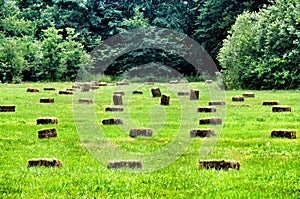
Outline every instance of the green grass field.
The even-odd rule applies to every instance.
[[[16,85],[0,84],[0,105],[16,105],[16,112],[11,113],[5,112],[0,112],[0,198],[223,198],[300,198],[300,139],[273,138],[270,136],[272,129],[293,129],[300,133],[300,91],[255,91],[256,98],[246,98],[244,103],[252,105],[248,107],[231,107],[231,96],[240,95],[245,91],[226,91],[226,107],[218,107],[217,114],[227,114],[223,121],[223,127],[212,150],[204,159],[234,159],[241,163],[241,170],[213,170],[199,169],[200,149],[211,138],[194,138],[183,153],[168,165],[152,172],[133,172],[129,170],[113,170],[108,168],[104,160],[100,160],[96,152],[91,154],[85,146],[84,139],[96,132],[77,132],[74,120],[73,113],[84,111],[87,107],[95,112],[96,119],[105,135],[114,144],[124,151],[144,154],[157,151],[171,143],[181,127],[180,122],[189,112],[183,112],[180,97],[188,105],[188,96],[179,97],[169,89],[171,85],[167,84],[154,85],[160,87],[163,93],[171,94],[170,106],[160,107],[158,98],[152,98],[150,90],[153,86],[149,85],[130,85],[143,91],[144,95],[130,95],[126,93],[124,97],[124,109],[128,110],[128,115],[113,113],[104,111],[105,107],[111,104],[112,93],[116,88],[111,86],[98,89],[95,93],[94,105],[73,105],[73,96],[59,95],[57,90],[71,88],[74,83],[24,83]],[[27,162],[28,158],[55,157],[62,160],[64,166],[60,168],[32,167],[28,169]],[[154,131],[154,136],[150,138],[130,138],[128,134],[131,127],[151,127]],[[273,113],[271,106],[261,106],[263,100],[279,100],[281,105],[289,105],[293,108],[291,112]],[[210,99],[210,95],[204,83],[192,83],[190,87],[200,89],[200,99],[195,105],[206,105]],[[48,139],[38,139],[37,133],[39,129],[55,126],[59,137]],[[125,124],[121,127],[113,125],[105,126],[101,124],[102,119],[110,117],[124,117]],[[41,116],[53,116],[59,118],[59,123],[55,125],[37,125],[35,120]],[[192,108],[190,117],[191,121],[187,126],[202,127],[196,123],[200,118],[210,116],[210,113],[198,113]],[[38,102],[41,97],[55,97],[55,104],[42,104]],[[26,93],[28,87],[41,89],[39,93]],[[44,91],[43,87],[55,87],[56,91]],[[183,128],[181,132],[185,132],[188,138],[190,129]],[[123,86],[116,89],[126,90],[129,86]],[[79,97],[91,94],[80,93]],[[212,127],[220,130],[222,127]]]

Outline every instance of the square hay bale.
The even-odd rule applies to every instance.
[[[141,161],[137,160],[112,160],[114,161],[109,161],[108,164],[108,168],[114,169],[123,168],[143,168],[143,165]]]
[[[198,100],[199,98],[199,90],[193,90],[193,88],[190,92],[190,100]]]
[[[44,129],[38,130],[38,138],[46,138],[57,137],[57,132],[55,128],[48,128]]]
[[[51,87],[47,87],[43,88],[43,90],[48,91],[52,91],[57,90],[55,88]]]
[[[212,84],[213,82],[213,80],[206,80],[205,83],[208,84]]]
[[[177,80],[173,80],[168,83],[172,84],[178,84],[180,82]]]
[[[122,112],[123,111],[123,107],[119,107],[114,106],[110,107],[106,107],[105,110],[107,112]]]
[[[124,79],[121,81],[117,82],[117,86],[122,85],[129,85],[130,83],[128,79]]]
[[[179,83],[189,83],[189,81],[185,79],[183,79],[179,81],[181,82]]]
[[[232,101],[244,101],[244,97],[242,96],[232,96]]]
[[[93,104],[93,100],[88,98],[80,98],[79,100],[78,98],[78,103],[81,104]]]
[[[59,93],[61,95],[73,95],[73,91],[60,90]]]
[[[81,88],[81,92],[89,92],[90,91],[90,87],[87,87],[85,86]]]
[[[78,85],[73,85],[72,88],[75,89],[79,89],[82,88]]]
[[[271,137],[279,137],[283,138],[296,139],[296,130],[289,130],[283,129],[280,129],[276,130],[272,130],[271,135]]]
[[[140,136],[151,137],[153,134],[153,132],[151,128],[132,128],[131,127],[130,132],[129,136],[134,138]]]
[[[0,108],[0,112],[15,112],[15,107],[17,106],[11,105],[1,105]]]
[[[197,112],[216,112],[216,107],[212,106],[201,106],[197,108]]]
[[[109,85],[105,82],[100,82],[99,81],[98,86],[107,86]]]
[[[234,169],[239,170],[240,168],[240,163],[238,161],[234,160],[200,160],[199,163],[199,169],[203,169],[204,168],[208,169],[225,170]]]
[[[122,95],[120,94],[114,94],[113,97],[113,101],[114,105],[123,105]]]
[[[125,92],[123,91],[115,91],[114,90],[113,95],[125,95]]]
[[[255,98],[255,93],[251,92],[246,92],[242,94],[243,97],[248,98]]]
[[[68,88],[65,90],[70,91],[74,91],[76,90],[72,88]]]
[[[28,167],[42,166],[49,167],[62,167],[63,165],[61,160],[54,158],[36,158],[32,159],[29,159],[28,162]]]
[[[28,87],[27,92],[39,92],[39,89],[35,88],[29,88]]]
[[[218,117],[209,117],[207,118],[202,118],[199,120],[199,124],[201,125],[210,124],[216,125],[218,124],[222,124],[222,118]]]
[[[190,136],[191,138],[198,137],[206,137],[215,136],[216,134],[214,130],[210,129],[204,129],[196,128],[198,129],[194,129],[190,130]]]
[[[40,103],[54,103],[54,98],[40,98]]]
[[[136,90],[131,93],[133,94],[143,94],[143,91],[139,90]]]
[[[268,106],[279,105],[279,100],[275,100],[271,101],[270,100],[267,100],[263,101],[262,105],[264,106]]]
[[[226,104],[226,102],[224,101],[211,101],[207,104],[210,106],[215,105],[220,105],[221,106]]]
[[[178,96],[189,96],[191,94],[188,92],[184,92],[180,91],[179,93],[178,91]]]
[[[291,112],[291,106],[275,105],[277,106],[273,106],[272,108],[272,112]]]
[[[170,95],[164,94],[161,96],[161,105],[165,105],[165,106],[169,105],[170,99]]]
[[[41,117],[37,119],[37,125],[42,124],[58,124],[58,119],[55,117]]]
[[[161,93],[160,88],[156,87],[155,88],[151,88],[151,92],[153,97],[161,97]]]
[[[103,119],[102,122],[103,125],[122,125],[123,124],[123,120],[119,118],[111,118],[107,119]]]
[[[91,90],[95,90],[99,89],[99,86],[94,85],[90,87]]]
[[[234,107],[249,107],[252,105],[248,104],[232,104],[229,106]]]

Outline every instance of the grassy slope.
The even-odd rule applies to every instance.
[[[0,198],[110,198],[211,198],[300,198],[300,148],[299,139],[294,140],[270,138],[271,129],[282,128],[295,129],[300,133],[300,112],[299,91],[255,91],[256,99],[247,98],[245,103],[251,104],[251,107],[230,107],[232,95],[241,95],[244,91],[226,91],[226,116],[222,132],[218,141],[212,152],[206,158],[234,159],[240,161],[242,166],[240,171],[232,171],[198,170],[199,150],[204,139],[198,138],[194,139],[184,154],[169,166],[151,173],[133,173],[109,169],[90,154],[82,145],[74,124],[72,110],[72,96],[57,95],[58,91],[43,91],[42,88],[52,86],[58,89],[70,88],[72,84],[68,83],[4,85],[0,85],[0,105],[13,104],[17,106],[17,113],[0,113]],[[123,134],[115,134],[121,130],[113,126],[104,127],[106,134],[112,141],[123,149],[141,152],[158,149],[172,140],[173,131],[179,127],[176,121],[178,117],[172,110],[178,109],[179,105],[174,94],[171,93],[171,107],[165,107],[167,114],[167,124],[163,127],[165,131],[151,140],[143,139],[134,140]],[[145,92],[143,96],[132,97],[132,103],[124,105],[130,107],[131,119],[141,126],[151,123],[151,117],[146,116],[149,109],[158,101],[151,98],[149,90],[151,86],[140,87]],[[58,137],[54,139],[48,139],[38,140],[36,131],[47,126],[36,126],[36,119],[41,116],[54,116],[60,119],[57,127]],[[106,87],[97,91],[96,110],[98,121],[112,115],[103,111],[106,105],[110,104],[111,94],[114,87]],[[27,160],[36,157],[57,157],[63,161],[65,167],[59,168],[27,168]],[[271,107],[261,106],[262,101],[269,99],[279,99],[281,104],[292,105],[292,113],[272,113]],[[193,84],[194,88],[204,89],[199,104],[206,105],[209,97],[205,90],[203,85]],[[39,104],[39,97],[55,97],[55,104]],[[40,93],[26,93],[28,87],[40,88]],[[162,88],[163,92],[168,92],[167,86]],[[199,118],[206,114],[198,114]],[[160,126],[152,126],[159,130]]]

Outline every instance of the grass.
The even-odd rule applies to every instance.
[[[299,91],[255,91],[256,98],[246,98],[245,102],[251,107],[231,107],[231,96],[240,95],[245,91],[226,91],[226,115],[221,133],[212,151],[204,159],[235,159],[241,163],[241,170],[218,171],[214,170],[198,170],[198,164],[201,147],[206,143],[210,144],[207,139],[199,138],[192,139],[185,151],[167,166],[151,172],[129,172],[122,170],[112,170],[107,168],[104,160],[100,160],[85,148],[84,135],[88,139],[100,132],[99,128],[87,133],[82,132],[78,134],[74,121],[73,114],[72,96],[58,95],[58,90],[72,87],[73,83],[25,83],[16,85],[0,84],[0,105],[16,105],[16,113],[0,113],[0,198],[300,198],[300,146],[299,139],[290,140],[270,137],[271,130],[281,128],[294,129],[300,132],[300,112]],[[100,125],[101,131],[111,142],[127,152],[136,152],[145,156],[149,153],[157,151],[170,144],[177,134],[180,127],[180,123],[186,116],[186,126],[202,127],[196,124],[199,118],[210,116],[210,113],[198,113],[194,112],[188,116],[189,112],[185,112],[183,107],[191,107],[207,104],[211,97],[204,84],[192,83],[191,87],[200,90],[200,100],[191,105],[187,97],[177,97],[176,89],[173,84],[174,93],[169,87],[173,85],[163,84],[159,85],[163,93],[171,94],[170,106],[160,107],[158,98],[152,98],[150,91],[151,86],[135,84],[130,87],[125,86],[118,88],[127,92],[124,97],[124,113],[113,113],[104,111],[105,107],[111,104],[111,95],[116,87],[101,87],[96,93],[94,105],[74,105],[75,110],[82,111],[83,117],[78,119],[86,120],[91,118],[84,118],[84,110],[95,110],[97,123],[101,123],[102,118],[119,117],[124,118],[125,124],[121,126],[106,126]],[[36,119],[41,116],[55,116],[60,120],[56,126],[59,137],[51,139],[37,139],[37,130],[54,125],[36,125]],[[55,157],[63,161],[64,166],[60,168],[27,168],[27,160],[35,157]],[[130,127],[151,127],[154,131],[154,137],[133,139],[128,136]],[[292,105],[292,112],[284,113],[273,113],[270,106],[261,106],[262,100],[279,100],[282,105]],[[39,97],[55,97],[55,104],[39,104]],[[130,95],[130,89],[139,89],[144,91],[144,95]],[[27,87],[39,88],[41,93],[26,93]],[[43,91],[43,87],[55,87],[57,91]],[[188,136],[189,128],[180,130]],[[218,107],[217,115],[222,113],[222,108]]]

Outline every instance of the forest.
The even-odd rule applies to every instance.
[[[23,81],[74,81],[81,64],[91,62],[89,70],[93,69],[90,53],[99,43],[119,33],[136,28],[156,27],[169,29],[186,35],[198,42],[211,56],[221,73],[226,89],[299,89],[300,81],[300,62],[299,58],[300,44],[300,4],[298,0],[242,0],[238,1],[232,0],[149,0],[145,1],[139,0],[134,1],[124,0],[115,1],[109,0],[0,0],[0,82],[19,83]],[[104,72],[107,76],[116,77],[143,64],[156,63],[172,67],[188,78],[200,76],[187,61],[167,51],[156,49],[145,49],[129,52],[113,62]]]

